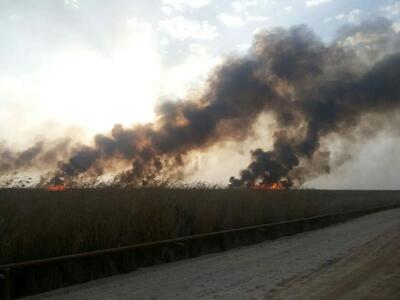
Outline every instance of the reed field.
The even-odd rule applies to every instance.
[[[178,189],[155,188],[139,189],[74,189],[58,192],[35,189],[0,189],[0,264],[43,258],[145,242],[253,225],[304,217],[327,213],[400,203],[400,192],[392,191],[339,191],[305,190],[271,191],[244,189],[214,189],[200,188]]]

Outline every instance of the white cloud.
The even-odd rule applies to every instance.
[[[247,1],[233,1],[231,5],[234,10],[239,13],[247,10],[248,7],[255,6],[257,5],[257,1],[253,0],[249,0]]]
[[[68,6],[74,7],[75,8],[79,8],[79,5],[78,0],[65,0],[65,4]]]
[[[325,23],[331,22],[336,20],[337,21],[351,22],[355,22],[359,16],[361,12],[361,10],[359,9],[355,9],[346,14],[344,13],[339,14],[333,17],[329,17],[324,20]]]
[[[166,15],[170,15],[175,11],[172,7],[168,6],[162,6],[161,8],[162,12]]]
[[[214,67],[221,62],[221,57],[210,55],[209,50],[206,46],[195,43],[189,45],[190,52],[183,62],[169,69],[165,77],[163,94],[168,95],[172,95],[180,98],[184,98],[190,94],[193,89],[201,87],[210,71]]]
[[[264,28],[258,27],[254,30],[253,31],[253,35],[259,34],[263,29]]]
[[[250,15],[246,17],[247,22],[248,21],[261,22],[265,22],[270,20],[271,18],[267,16],[254,16]]]
[[[244,25],[245,25],[245,21],[240,15],[236,15],[224,13],[220,14],[216,17],[225,25],[231,27],[240,27]]]
[[[355,9],[347,13],[348,14],[344,13],[339,14],[334,17],[330,17],[326,19],[325,18],[325,22],[330,22],[335,20],[349,22],[355,22],[359,16],[361,12],[361,10],[359,9]]]
[[[227,26],[232,27],[240,27],[245,25],[249,22],[262,22],[269,21],[270,17],[262,15],[251,15],[248,10],[250,7],[254,7],[258,4],[257,0],[247,0],[245,1],[232,1],[231,5],[234,11],[233,13],[222,13],[217,16],[220,22]]]
[[[147,31],[147,32],[152,30],[152,26],[151,24],[147,22],[141,21],[135,18],[131,18],[126,21],[128,28],[135,32],[135,31],[139,31],[144,32],[142,31]]]
[[[211,0],[162,0],[162,5],[163,3],[162,10],[163,12],[168,15],[172,14],[175,11],[181,12],[188,9],[197,9],[203,7],[204,7],[210,4]]]
[[[187,0],[189,1],[185,1],[189,7],[194,8],[199,8],[204,7],[210,4],[211,0]]]
[[[215,27],[211,25],[206,21],[199,22],[194,20],[189,20],[180,15],[175,17],[164,20],[159,23],[160,29],[163,30],[173,38],[180,40],[184,40],[189,38],[193,39],[206,40],[210,40],[215,38],[219,35]]]
[[[246,23],[251,22],[265,22],[270,20],[271,19],[269,16],[255,15],[247,15],[243,17],[237,14],[232,14],[222,13],[217,16],[218,19],[225,25],[231,27],[240,27],[246,25]]]
[[[381,37],[379,34],[367,34],[360,32],[358,32],[348,37],[344,40],[339,42],[341,46],[353,48],[358,47],[364,47],[371,48],[370,44],[371,45],[378,42]]]
[[[164,47],[169,45],[169,43],[170,43],[168,38],[164,37],[162,37],[159,42],[160,42],[160,45]]]
[[[395,15],[399,15],[400,13],[400,1],[393,2],[392,0],[392,3],[388,5],[381,8],[384,11],[390,14]]]
[[[244,53],[248,52],[249,48],[250,50],[251,44],[249,43],[241,43],[243,44],[239,44],[237,47],[238,51],[243,54]]]
[[[393,22],[392,28],[395,33],[399,34],[400,32],[400,22],[395,22],[394,24]]]
[[[20,15],[12,14],[13,15],[9,15],[8,18],[9,20],[16,21],[20,20],[22,17]]]
[[[326,3],[330,2],[332,0],[306,0],[305,3],[308,7],[316,6]]]
[[[288,6],[284,7],[284,10],[288,12],[292,11],[293,9],[293,7],[291,6]]]

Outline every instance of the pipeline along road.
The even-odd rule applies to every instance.
[[[59,300],[70,299],[350,299],[400,299],[400,209],[393,209],[365,216],[343,223],[317,230],[258,244],[200,257],[141,269],[131,273],[93,281],[85,284],[69,287],[26,298],[30,300],[45,299],[55,299]]]

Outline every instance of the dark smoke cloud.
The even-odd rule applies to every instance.
[[[359,124],[361,119],[369,114],[382,115],[398,109],[400,102],[400,55],[397,51],[400,40],[388,20],[379,18],[357,26],[347,26],[338,32],[338,37],[332,44],[326,45],[305,26],[298,26],[286,30],[280,28],[256,34],[250,53],[243,57],[228,59],[216,69],[207,82],[207,87],[198,98],[164,102],[156,110],[157,118],[154,123],[126,128],[117,124],[108,135],[100,134],[95,136],[93,146],[77,146],[71,149],[69,158],[58,161],[58,170],[48,179],[44,178],[41,184],[54,183],[76,184],[76,180],[83,175],[100,175],[116,167],[131,167],[115,177],[114,183],[138,185],[151,184],[162,178],[171,179],[181,178],[183,170],[193,151],[205,151],[213,145],[228,140],[243,141],[253,133],[253,124],[264,111],[270,113],[275,119],[273,139],[273,148],[269,150],[257,149],[251,152],[252,161],[248,167],[241,172],[239,178],[231,177],[230,182],[231,186],[280,183],[287,187],[301,184],[309,177],[329,172],[329,152],[321,146],[321,140],[332,134],[346,136]],[[17,155],[3,150],[0,167],[4,170],[14,170],[20,168],[20,161],[27,161],[26,165],[32,165],[43,153],[45,146],[40,143]]]
[[[317,70],[303,75],[303,86],[298,85],[296,81],[285,73],[278,76],[287,82],[295,91],[295,96],[287,109],[298,114],[297,121],[291,124],[277,120],[280,135],[275,135],[275,143],[272,151],[265,152],[260,149],[252,153],[253,161],[246,170],[241,171],[239,180],[233,177],[229,180],[232,186],[251,185],[257,182],[261,184],[270,184],[274,182],[281,182],[285,185],[300,184],[308,177],[317,170],[318,175],[329,171],[329,153],[320,149],[320,139],[332,133],[339,134],[343,137],[350,133],[354,127],[359,124],[360,118],[368,114],[379,114],[384,115],[399,108],[400,92],[400,54],[394,53],[387,43],[382,44],[381,50],[377,51],[376,40],[390,41],[392,45],[399,42],[399,38],[392,30],[390,21],[378,19],[356,27],[347,27],[340,32],[342,39],[358,38],[357,45],[363,44],[364,49],[357,47],[357,49],[344,47],[342,41],[338,41],[334,44],[323,48],[309,40],[302,39],[302,42],[311,43],[319,54],[306,55],[307,58],[313,58],[317,62],[317,66],[313,66],[307,62],[305,70]],[[305,62],[305,58],[292,51],[290,47],[297,48],[297,37],[280,41],[285,45],[278,48],[282,51],[278,56],[294,55],[289,59],[295,61],[293,65]],[[359,53],[363,51],[369,52],[373,49],[367,45],[369,41],[373,42],[375,47],[374,52],[380,54],[383,58],[371,66],[366,65]],[[264,42],[269,44],[265,48],[270,46],[268,38]],[[364,53],[371,58],[372,53]],[[375,133],[370,131],[369,135]]]
[[[0,144],[0,175],[10,172],[21,171],[35,168],[44,169],[48,167],[54,167],[54,162],[61,159],[66,156],[70,155],[70,139],[62,139],[51,143],[43,141],[38,141],[32,146],[21,152],[15,152],[4,144]]]

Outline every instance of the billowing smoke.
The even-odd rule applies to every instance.
[[[390,118],[390,114],[399,108],[400,92],[400,54],[396,53],[400,40],[389,21],[380,18],[355,27],[346,27],[339,31],[340,38],[332,45],[324,46],[310,34],[297,27],[281,35],[271,43],[271,39],[263,35],[259,41],[262,52],[270,52],[264,56],[271,62],[272,73],[278,77],[292,94],[281,102],[282,107],[275,110],[277,127],[274,137],[273,149],[269,151],[258,149],[252,152],[253,161],[246,169],[241,171],[239,180],[231,176],[230,184],[234,186],[259,184],[268,186],[277,182],[284,186],[301,185],[311,174],[315,176],[329,171],[329,153],[322,149],[320,143],[321,139],[333,133],[346,137],[358,125],[363,117],[370,115],[380,115]],[[365,138],[375,133],[379,127],[369,131],[359,138]]]
[[[251,151],[252,161],[248,167],[241,171],[239,178],[230,177],[230,186],[246,186],[279,184],[285,187],[300,185],[310,176],[317,176],[329,171],[329,153],[321,144],[321,140],[332,134],[347,136],[359,125],[362,119],[372,115],[386,116],[400,107],[400,52],[400,38],[389,20],[380,18],[355,26],[346,26],[339,31],[337,39],[329,45],[322,42],[305,25],[286,29],[279,28],[257,34],[248,55],[228,59],[214,71],[208,80],[205,90],[194,98],[163,102],[156,110],[156,122],[127,128],[117,124],[109,134],[99,134],[95,136],[93,145],[68,147],[69,158],[58,160],[57,169],[50,177],[44,177],[41,184],[57,183],[76,184],[76,180],[84,176],[98,176],[108,171],[131,166],[115,176],[114,183],[138,185],[151,184],[161,179],[179,179],[193,151],[205,151],[215,144],[229,140],[242,141],[252,135],[254,123],[262,113],[267,113],[274,118],[273,148],[269,150],[258,149]],[[10,151],[0,150],[0,171],[23,169],[37,164],[46,157],[60,158],[53,152],[60,147],[50,147],[39,143],[23,152],[15,154]],[[377,129],[368,132],[364,138],[374,133]]]
[[[51,143],[47,143],[43,141],[38,141],[32,146],[21,152],[16,152],[6,146],[7,145],[0,144],[0,174],[4,174],[10,172],[32,168],[36,168],[45,169],[54,166],[54,161],[60,160],[70,153],[70,147],[71,139],[62,139]]]

